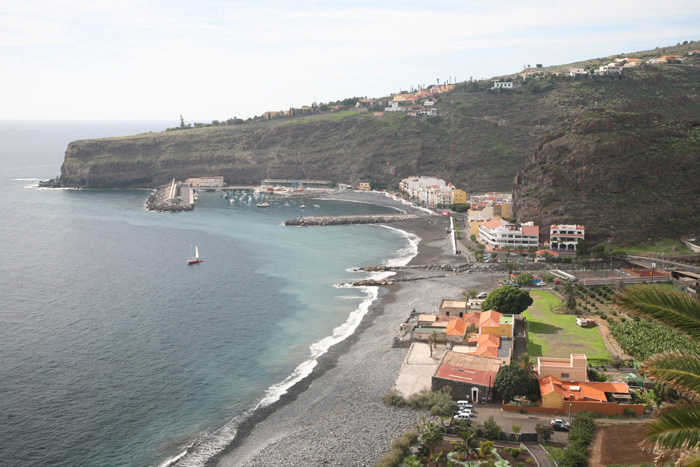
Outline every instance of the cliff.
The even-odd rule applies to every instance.
[[[514,179],[514,210],[518,218],[531,220],[542,226],[559,223],[574,223],[586,225],[587,239],[596,241],[609,239],[619,244],[660,237],[674,237],[695,231],[700,225],[700,120],[667,121],[662,113],[636,114],[602,110],[590,110],[573,117],[554,132],[541,139],[536,150]]]
[[[132,136],[72,142],[68,147],[60,176],[47,185],[96,188],[119,187],[155,187],[175,179],[207,175],[223,175],[227,184],[257,184],[264,178],[325,179],[338,183],[370,181],[375,188],[396,188],[401,179],[411,175],[434,175],[470,191],[514,190],[516,215],[522,220],[533,220],[543,226],[558,222],[586,224],[594,238],[672,236],[697,230],[700,224],[697,213],[697,190],[691,182],[697,175],[697,121],[700,115],[700,58],[695,65],[641,66],[614,77],[572,77],[552,74],[523,78],[511,76],[517,86],[512,90],[493,90],[490,81],[470,81],[458,84],[453,92],[442,94],[436,104],[440,117],[413,117],[397,112],[375,117],[371,111],[355,109],[311,115]],[[682,47],[697,47],[693,42]]]

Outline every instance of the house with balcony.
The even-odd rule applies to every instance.
[[[575,252],[579,241],[585,239],[585,227],[581,225],[573,225],[558,224],[550,226],[550,250],[561,252],[562,251]]]

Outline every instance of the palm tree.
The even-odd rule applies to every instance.
[[[458,433],[458,435],[461,439],[461,441],[453,441],[450,443],[454,445],[454,448],[455,451],[462,456],[468,456],[478,447],[479,443],[477,439],[476,432],[472,430],[466,430]]]
[[[527,375],[532,379],[537,380],[538,378],[537,372],[532,362],[528,353],[523,353],[517,358],[516,362],[520,367],[524,369]]]
[[[661,353],[645,361],[642,369],[651,379],[668,385],[678,391],[684,401],[669,410],[661,413],[648,425],[647,438],[644,443],[647,448],[656,450],[664,460],[678,457],[677,466],[700,467],[700,355],[683,351],[674,351]],[[663,323],[700,341],[700,300],[678,290],[658,285],[643,285],[618,291],[614,297],[619,307],[625,312],[645,317]]]
[[[420,436],[421,441],[425,447],[429,450],[441,444],[443,440],[443,432],[441,427],[431,421],[424,425],[421,431]]]

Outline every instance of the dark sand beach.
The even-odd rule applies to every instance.
[[[239,427],[238,434],[231,445],[207,464],[221,466],[312,466],[316,465],[359,466],[373,465],[390,449],[391,441],[407,430],[414,429],[428,413],[385,406],[380,399],[392,388],[408,349],[392,347],[393,340],[413,309],[422,312],[436,312],[442,298],[458,298],[462,291],[471,288],[485,288],[491,280],[483,274],[462,274],[395,284],[381,288],[379,297],[372,306],[355,333],[322,356],[312,374],[294,387],[274,405],[258,411]],[[419,219],[403,222],[393,226],[417,234],[421,239],[417,255],[409,264],[440,264],[464,262],[464,258],[452,254],[450,241],[444,233],[450,221],[445,217],[422,215]],[[352,199],[379,204],[393,203],[398,207],[407,207],[382,195],[363,193]],[[432,275],[427,271],[399,271],[403,274]]]

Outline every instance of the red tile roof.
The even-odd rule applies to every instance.
[[[496,376],[502,365],[501,360],[493,358],[468,354],[462,354],[451,351],[447,351],[443,359],[434,376],[440,378],[454,381],[465,382],[485,386],[492,387]]]
[[[522,234],[525,235],[539,235],[539,226],[522,226]]]

